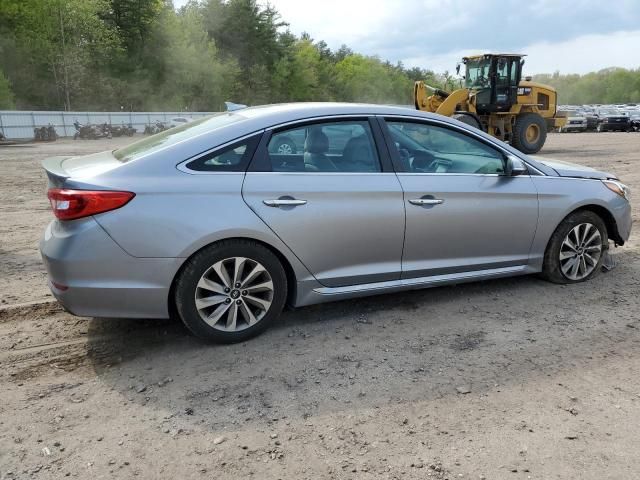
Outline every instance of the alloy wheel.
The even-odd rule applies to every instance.
[[[570,230],[561,245],[559,255],[560,267],[562,272],[566,278],[576,281],[584,279],[592,273],[598,265],[602,252],[602,240],[600,232],[597,227],[590,223],[581,223]]]
[[[288,143],[284,143],[280,145],[279,145],[277,149],[277,153],[280,154],[284,154],[289,155],[294,153],[293,151],[293,147]]]
[[[235,332],[243,330],[256,324],[267,314],[274,298],[274,286],[271,276],[265,267],[257,261],[243,257],[232,257],[217,262],[205,271],[198,282],[195,293],[195,302],[196,308],[202,320],[215,329],[227,332]]]

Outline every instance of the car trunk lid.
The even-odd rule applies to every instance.
[[[58,156],[45,159],[41,164],[46,171],[51,187],[60,187],[64,186],[68,179],[84,179],[94,177],[118,167],[123,164],[114,157],[111,151],[106,151],[89,155],[79,156]]]

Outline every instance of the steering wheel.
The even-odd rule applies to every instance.
[[[412,157],[410,158],[411,170],[416,171],[431,172],[434,164],[437,164],[437,161],[433,154],[425,151],[418,150],[414,152]]]

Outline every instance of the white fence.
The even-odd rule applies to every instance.
[[[0,111],[0,130],[7,139],[30,139],[34,137],[34,127],[53,125],[59,136],[74,136],[75,128],[73,124],[76,120],[82,124],[109,124],[116,126],[131,124],[139,134],[143,132],[146,125],[155,123],[156,121],[169,122],[171,118],[178,117],[197,118],[211,114],[214,112],[76,112],[54,111]]]

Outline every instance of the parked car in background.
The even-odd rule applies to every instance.
[[[173,128],[177,126],[184,125],[194,120],[188,117],[174,117],[170,119],[170,127],[168,128]]]
[[[565,132],[582,132],[587,130],[587,118],[577,111],[559,111],[558,115],[565,116],[567,119],[566,124],[562,127],[560,127],[558,131],[562,133]]]
[[[585,118],[587,123],[586,127],[586,131],[596,131],[598,122],[598,118],[593,110],[580,110],[577,112]]]
[[[639,132],[640,130],[640,110],[639,112],[630,114],[630,120],[629,118],[630,124],[630,129],[635,132]]]
[[[630,127],[629,117],[625,115],[617,109],[607,108],[599,108],[596,112],[598,118],[598,122],[596,130],[599,132],[614,131],[629,131]]]
[[[273,323],[287,303],[294,307],[382,293],[509,276],[539,273],[553,283],[568,284],[586,281],[599,273],[611,240],[620,246],[628,240],[632,224],[628,189],[614,175],[574,164],[532,158],[469,125],[436,114],[380,105],[301,103],[250,108],[206,117],[115,150],[85,156],[47,159],[43,162],[49,181],[48,197],[56,218],[46,229],[40,247],[53,294],[64,307],[77,315],[112,318],[166,318],[174,311],[194,334],[208,340],[237,343],[259,333]],[[275,153],[271,145],[284,135],[304,142],[297,153]]]

